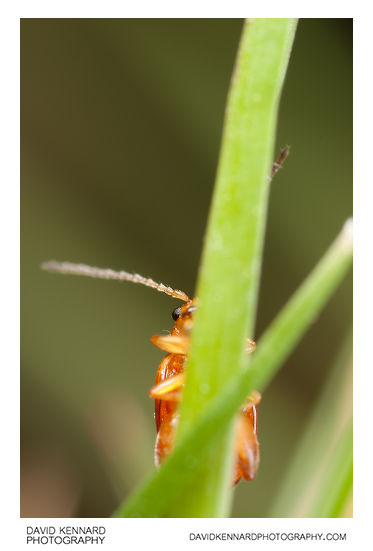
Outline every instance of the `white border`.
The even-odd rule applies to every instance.
[[[363,9],[361,2],[338,2],[337,7],[315,0],[310,8],[301,8],[311,17],[354,17],[355,50],[354,55],[355,98],[354,199],[355,213],[354,326],[354,366],[354,438],[355,482],[354,519],[165,519],[74,519],[69,521],[65,519],[19,519],[19,397],[19,329],[19,191],[19,17],[242,17],[246,15],[282,17],[299,9],[297,3],[286,1],[268,3],[259,10],[244,1],[230,2],[220,6],[208,2],[190,1],[187,6],[173,2],[144,2],[133,4],[117,1],[72,1],[56,2],[31,0],[12,4],[1,18],[2,122],[1,140],[2,166],[1,208],[0,215],[1,230],[2,286],[1,346],[2,386],[1,415],[2,425],[2,478],[1,519],[5,527],[0,538],[5,549],[23,549],[27,525],[55,525],[59,523],[74,525],[105,525],[109,535],[105,547],[112,549],[138,549],[147,544],[155,549],[189,548],[196,545],[213,546],[254,545],[254,542],[206,542],[202,543],[188,541],[189,532],[237,531],[242,532],[269,531],[348,532],[348,541],[342,545],[347,549],[367,549],[371,547],[370,531],[372,503],[372,456],[371,452],[372,426],[369,421],[372,387],[371,319],[372,315],[372,207],[373,203],[370,160],[372,153],[372,87],[371,83],[372,21],[368,8]],[[275,543],[282,548],[296,548],[293,542]],[[256,543],[263,548],[272,547],[273,543]]]
[[[76,548],[78,546],[66,545],[26,545],[27,527],[54,527],[58,532],[59,526],[104,526],[106,531],[104,544],[82,546],[95,549],[99,548],[123,550],[158,549],[170,550],[227,548],[242,549],[252,548],[269,549],[298,549],[301,545],[305,548],[316,546],[321,549],[330,549],[342,544],[344,549],[353,549],[353,519],[296,519],[262,519],[169,519],[160,519],[34,519],[22,519],[18,531],[16,549],[31,549],[35,548],[52,549],[64,547]],[[248,535],[253,539],[233,541],[215,539],[197,540],[197,533],[206,538],[222,537],[231,533]],[[327,541],[328,534],[347,534],[347,541]],[[282,540],[283,537],[295,538],[294,534],[304,535],[307,539],[300,542],[294,539]],[[266,540],[267,536],[274,539]]]
[[[292,0],[283,0],[279,3],[272,0],[262,3],[249,2],[245,0],[231,0],[227,2],[214,2],[210,0],[190,0],[186,3],[163,0],[154,1],[148,0],[139,0],[135,3],[121,0],[67,0],[63,1],[37,0],[20,0],[15,11],[21,17],[43,17],[107,18],[111,17],[118,18],[122,17],[131,18],[143,17],[150,18],[225,18],[266,17],[290,17],[299,16],[299,11],[308,13],[302,17],[344,18],[353,17],[356,3],[352,4],[346,0],[340,0],[336,6],[321,0],[315,0],[307,8]]]

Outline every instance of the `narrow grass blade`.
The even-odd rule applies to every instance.
[[[313,508],[310,512],[310,517],[333,518],[340,517],[352,492],[353,476],[353,434],[352,417],[340,437],[334,449],[319,488],[319,492]]]
[[[294,453],[292,460],[280,486],[278,494],[270,512],[272,517],[326,517],[339,516],[345,507],[351,485],[352,455],[351,427],[352,411],[352,332],[347,341],[341,349],[321,393]]]
[[[306,280],[289,301],[262,337],[248,369],[235,374],[205,408],[194,424],[179,440],[173,453],[158,472],[153,474],[115,514],[120,517],[150,517],[179,516],[175,512],[187,493],[194,492],[199,483],[198,476],[207,458],[229,426],[235,414],[247,395],[255,388],[262,391],[289,355],[327,301],[344,276],[352,261],[352,235],[351,222],[348,220],[339,236]]]
[[[289,301],[279,315],[265,332],[260,341],[260,345],[254,355],[248,371],[245,376],[250,389],[257,388],[262,391],[270,381],[278,368],[296,345],[304,331],[304,327],[309,325],[316,319],[321,306],[338,284],[351,264],[352,260],[352,219],[348,219],[344,225],[341,233],[307,279]]]

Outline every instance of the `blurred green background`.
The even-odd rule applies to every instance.
[[[152,400],[148,397],[162,353],[150,344],[150,336],[171,329],[171,313],[178,301],[138,285],[47,274],[38,268],[43,260],[57,259],[137,272],[193,294],[218,157],[226,97],[242,25],[240,19],[22,19],[21,24],[21,300],[22,359],[21,374],[21,515],[28,517],[106,517],[153,467],[154,424]],[[324,252],[352,210],[352,22],[348,19],[308,19],[300,21],[281,103],[276,152],[288,142],[292,153],[273,183],[270,202],[256,339]],[[233,516],[267,516],[298,440],[352,319],[351,274],[265,393],[259,409],[259,437],[261,445],[261,463],[257,479],[251,483],[241,482],[236,489]]]

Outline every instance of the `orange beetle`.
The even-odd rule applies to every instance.
[[[155,418],[157,433],[155,448],[155,463],[157,467],[172,451],[179,417],[178,404],[181,399],[185,376],[185,365],[189,348],[190,334],[193,324],[193,313],[196,308],[196,299],[192,300],[183,292],[153,281],[138,274],[133,274],[123,271],[117,272],[110,269],[105,269],[67,262],[48,261],[42,264],[42,268],[48,271],[66,274],[83,275],[96,278],[122,280],[140,283],[184,301],[184,305],[175,308],[172,314],[175,324],[169,335],[154,335],[151,340],[156,346],[168,352],[159,365],[156,378],[156,384],[150,391],[150,396],[155,399]],[[238,482],[242,477],[251,480],[255,477],[259,460],[259,452],[256,434],[257,430],[257,420],[256,406],[260,400],[260,394],[255,392],[249,397],[245,406],[241,409],[237,419],[237,427],[236,446],[237,462],[234,483]],[[246,349],[248,353],[255,350],[255,343],[248,338]]]
[[[174,326],[169,335],[154,335],[151,340],[156,346],[167,352],[157,369],[156,383],[149,392],[150,396],[155,399],[155,419],[157,434],[155,449],[155,463],[158,468],[161,463],[172,451],[179,418],[179,409],[178,405],[182,397],[182,390],[185,379],[185,369],[190,341],[190,333],[193,326],[193,314],[197,306],[197,299],[191,299],[182,291],[176,290],[138,274],[133,274],[123,271],[118,272],[110,269],[105,269],[67,262],[48,261],[42,264],[42,268],[48,271],[66,274],[83,275],[96,278],[113,279],[143,284],[185,302],[185,304],[174,309],[172,316],[175,322]],[[237,416],[235,442],[236,463],[233,481],[234,485],[242,478],[253,480],[257,472],[259,460],[259,444],[257,438],[257,406],[261,399],[261,395],[255,391],[247,399],[246,403],[240,410]],[[270,181],[281,167],[289,152],[287,145],[280,153],[279,157],[273,164],[269,179]],[[250,353],[255,350],[256,344],[251,339],[247,339],[246,352]]]
[[[175,324],[169,335],[154,335],[151,340],[155,345],[168,353],[161,362],[157,371],[156,384],[150,391],[150,396],[155,399],[155,419],[157,434],[155,449],[155,463],[157,467],[172,452],[179,415],[178,404],[182,396],[182,389],[185,378],[185,367],[190,341],[190,332],[193,326],[193,314],[196,308],[196,299],[192,300],[185,296],[186,304],[174,309],[172,314]],[[235,451],[237,456],[234,483],[238,482],[242,477],[248,480],[254,480],[257,471],[259,460],[259,446],[257,438],[257,411],[256,407],[260,400],[260,394],[255,392],[249,398],[237,417],[236,426]],[[249,353],[255,350],[255,343],[248,338],[246,350]]]

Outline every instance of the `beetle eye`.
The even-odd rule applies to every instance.
[[[179,307],[175,308],[172,313],[172,317],[174,321],[177,321],[178,317],[179,318],[181,310],[181,309],[180,305]]]

